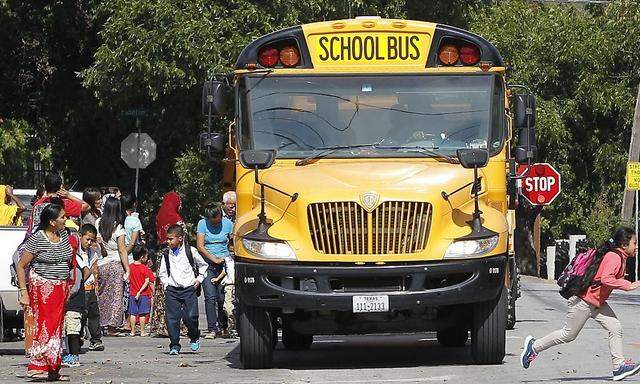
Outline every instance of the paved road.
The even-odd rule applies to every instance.
[[[507,355],[502,366],[476,366],[472,364],[468,348],[439,348],[434,334],[392,335],[352,337],[321,337],[316,339],[310,352],[286,352],[279,343],[275,357],[275,368],[270,370],[243,370],[239,368],[239,348],[237,340],[204,340],[201,351],[197,354],[185,353],[176,358],[166,355],[168,339],[134,338],[104,338],[107,350],[103,352],[87,352],[81,356],[82,367],[63,370],[74,382],[83,383],[303,383],[317,382],[336,384],[427,383],[593,383],[610,380],[611,370],[606,335],[596,322],[590,321],[576,342],[545,352],[527,372],[519,366],[518,360],[523,340],[528,333],[539,336],[562,325],[565,307],[564,301],[557,293],[555,284],[537,279],[524,277],[523,282],[523,296],[518,302],[518,322],[515,329],[507,334]],[[617,292],[610,302],[625,326],[625,351],[629,357],[640,360],[640,327],[636,320],[640,294]],[[5,343],[0,345],[0,383],[22,383],[26,365],[20,343]],[[640,375],[629,382],[640,382]]]

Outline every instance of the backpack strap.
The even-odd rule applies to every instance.
[[[167,272],[167,276],[170,276],[170,269],[169,256],[169,252],[171,252],[171,249],[167,247],[165,252],[163,252],[163,257],[164,259]]]
[[[187,256],[189,262],[192,268],[194,275],[197,279],[198,273],[195,262],[191,247],[185,238],[184,242],[185,252]]]
[[[67,232],[69,240],[70,245],[72,249],[71,266],[72,271],[71,284],[75,284],[76,279],[78,278],[77,273],[77,260],[76,258],[80,244],[80,241],[77,233],[72,232],[67,228]]]

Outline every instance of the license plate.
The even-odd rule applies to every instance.
[[[353,312],[356,313],[379,312],[389,312],[389,299],[387,295],[377,295],[375,296],[353,296]]]

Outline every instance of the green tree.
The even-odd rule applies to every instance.
[[[582,7],[565,4],[554,5],[518,0],[507,0],[486,9],[477,15],[471,24],[472,29],[494,43],[514,69],[509,82],[528,85],[537,97],[539,161],[548,162],[558,167],[562,175],[562,194],[553,204],[542,211],[544,236],[548,242],[570,234],[585,233],[593,240],[602,238],[603,228],[597,228],[596,222],[605,227],[616,220],[601,221],[602,216],[616,217],[619,213],[624,183],[624,173],[636,94],[640,80],[640,53],[635,48],[640,42],[640,3],[622,0],[605,5]]]

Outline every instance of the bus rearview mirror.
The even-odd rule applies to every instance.
[[[513,96],[514,123],[517,128],[525,128],[527,127],[532,128],[535,126],[536,114],[535,98],[533,94],[517,94]]]
[[[210,81],[206,81],[203,86],[202,97],[202,112],[206,117],[210,113],[213,115],[224,115],[227,113],[229,102],[228,102],[231,92],[230,86],[220,81],[214,80]]]

